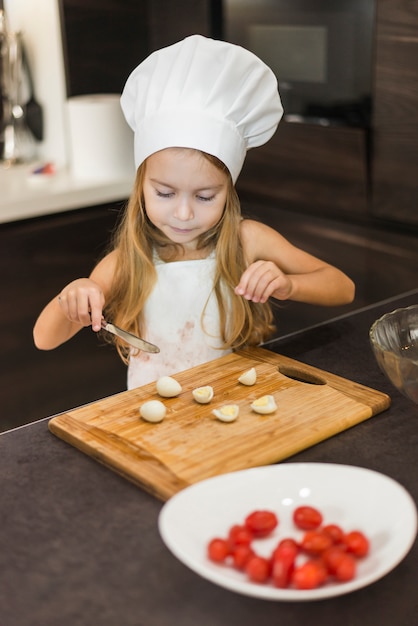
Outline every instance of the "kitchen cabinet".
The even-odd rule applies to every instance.
[[[369,128],[312,125],[305,123],[289,123],[282,121],[276,134],[268,144],[248,153],[243,171],[238,182],[241,199],[274,204],[279,207],[308,213],[383,223],[392,223],[400,228],[418,226],[418,93],[416,87],[418,80],[418,2],[414,0],[376,0],[372,96],[372,120]]]
[[[214,22],[214,6],[220,3],[212,0],[178,0],[175,2],[169,2],[166,0],[153,0],[148,3],[149,17],[149,35],[150,51],[170,45],[192,34],[200,34],[206,36],[217,36],[217,26]]]
[[[1,346],[0,369],[0,431],[74,407],[126,389],[126,369],[112,347],[104,345],[98,349],[98,339],[90,329],[84,329],[70,341],[55,350],[45,352],[37,350],[33,344],[32,329],[37,316],[45,305],[67,283],[77,277],[87,275],[104,252],[119,214],[121,203],[112,203],[43,217],[0,224],[0,273],[2,277],[2,304],[0,309]],[[83,363],[78,370],[73,364],[78,362]]]
[[[262,202],[274,202],[279,208],[304,210],[309,213],[326,214],[336,217],[353,216],[362,217],[367,211],[369,183],[368,134],[367,129],[336,126],[326,127],[281,121],[275,135],[266,145],[248,152],[245,164],[238,180],[237,189],[243,201],[255,204]]]
[[[62,34],[66,69],[67,97],[95,93],[120,93],[127,77],[134,67],[149,54],[148,27],[148,0],[125,0],[121,3],[117,0],[61,0],[60,8],[61,12]]]
[[[378,0],[377,5],[377,14],[373,130],[372,156],[373,172],[373,181],[371,211],[374,216],[418,225],[418,90],[418,2],[405,0]]]
[[[83,0],[61,0],[62,27],[66,61],[67,85],[68,96],[95,93],[119,93],[122,89],[126,79],[133,68],[154,50],[171,44],[191,34],[213,35],[213,6],[219,3],[208,0],[178,0],[172,3],[165,0],[126,0]]]

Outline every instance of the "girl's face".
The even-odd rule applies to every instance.
[[[228,182],[227,174],[221,171],[196,150],[179,148],[168,148],[152,154],[147,160],[143,185],[143,190],[146,212],[150,221],[172,241],[183,245],[185,249],[195,250],[199,236],[215,226],[222,216],[226,201]]]

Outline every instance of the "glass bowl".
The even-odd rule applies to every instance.
[[[384,315],[373,323],[369,333],[371,345],[378,364],[381,369],[396,388],[407,397],[418,404],[418,305],[413,305],[406,308],[397,309]]]

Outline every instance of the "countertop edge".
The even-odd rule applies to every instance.
[[[7,223],[31,218],[125,199],[129,197],[133,183],[133,175],[111,180],[107,179],[87,179],[75,178],[68,169],[59,170],[54,174],[47,175],[39,174],[32,174],[34,165],[25,164],[14,166],[8,169],[0,169],[0,223]]]

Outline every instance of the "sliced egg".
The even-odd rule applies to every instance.
[[[150,400],[141,405],[139,410],[141,417],[145,420],[149,422],[156,423],[161,422],[164,418],[166,414],[166,407],[161,401],[157,400]]]
[[[197,402],[201,404],[205,404],[209,403],[212,399],[214,394],[212,386],[204,386],[194,389],[192,392],[193,397]]]
[[[162,376],[157,380],[156,385],[156,389],[158,394],[163,397],[173,397],[177,396],[181,393],[182,389],[181,385],[173,378],[169,376]]]
[[[245,385],[250,386],[254,385],[256,381],[257,377],[255,368],[253,367],[242,374],[238,379],[239,382]]]
[[[251,405],[251,409],[256,412],[260,414],[268,414],[274,412],[277,408],[277,406],[273,396],[271,395],[265,395],[254,401]]]
[[[239,412],[239,406],[234,404],[224,405],[217,409],[214,409],[212,412],[218,419],[224,422],[231,422],[237,419]]]

